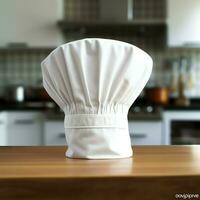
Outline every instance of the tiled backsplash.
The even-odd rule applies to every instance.
[[[34,52],[13,52],[13,51],[5,53],[0,53],[0,88],[4,87],[7,85],[17,84],[22,83],[26,85],[30,85],[35,86],[40,85],[42,80],[41,68],[40,64],[43,59],[47,56],[49,52],[39,51]],[[200,49],[167,49],[162,51],[154,51],[152,50],[147,52],[152,56],[154,62],[154,66],[152,75],[148,85],[170,85],[172,69],[172,64],[165,61],[170,61],[176,59],[178,59],[183,56],[187,57],[192,59],[192,67],[194,71],[194,77],[193,77],[195,85],[193,89],[190,94],[193,96],[200,96]]]
[[[64,1],[65,19],[70,20],[76,21],[83,20],[92,20],[99,19],[100,17],[100,8],[101,0],[66,0]],[[166,17],[166,8],[165,10],[166,4],[166,0],[133,0],[133,11],[134,19],[138,19],[140,20],[147,19],[152,20],[157,19],[164,20]],[[127,0],[121,0],[125,2]],[[113,4],[113,9],[115,9],[114,6]]]
[[[25,52],[27,51],[19,52],[15,51],[11,50],[13,51],[8,51],[1,53],[0,51],[0,84],[1,88],[3,86],[15,84],[33,85],[40,84],[41,82],[41,78],[42,78],[41,74],[40,63],[42,60],[47,54],[43,52]]]

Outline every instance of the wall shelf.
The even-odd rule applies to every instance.
[[[59,20],[58,25],[65,35],[66,34],[70,34],[75,32],[83,35],[92,36],[98,36],[112,34],[122,36],[120,35],[130,36],[134,34],[136,35],[153,36],[161,35],[165,34],[166,30],[166,24],[164,21],[160,20],[137,20],[133,22],[115,22],[95,21],[60,21]]]

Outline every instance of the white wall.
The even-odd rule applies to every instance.
[[[200,45],[200,0],[167,0],[168,4],[167,10],[168,10],[167,14],[168,30],[168,45],[174,47],[172,46],[193,45]]]
[[[61,33],[56,25],[57,21],[62,18],[62,0],[0,0],[0,46],[4,46],[11,42],[25,42],[32,46],[56,46],[62,43],[62,37]]]

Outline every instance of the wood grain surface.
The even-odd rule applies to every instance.
[[[200,194],[200,146],[195,145],[193,146],[138,146],[133,148],[134,156],[131,158],[112,160],[93,160],[69,159],[65,157],[66,147],[0,147],[0,199],[98,199],[105,199],[109,198],[116,199],[177,199],[174,195],[181,194]]]

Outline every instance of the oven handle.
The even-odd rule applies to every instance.
[[[61,139],[65,138],[65,133],[60,133],[59,132],[58,137]]]
[[[136,138],[134,139],[138,138],[137,139],[145,138],[148,136],[144,133],[132,133],[131,131],[130,136],[132,138]]]
[[[14,124],[19,125],[30,125],[35,123],[36,122],[32,119],[18,119],[14,121]]]

